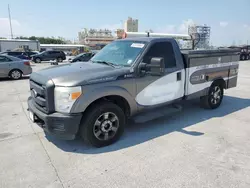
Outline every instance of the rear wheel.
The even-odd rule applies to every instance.
[[[218,83],[213,83],[215,84],[212,84],[209,90],[208,95],[201,97],[201,105],[203,108],[210,109],[214,109],[219,107],[222,101],[224,92],[223,89],[222,85]]]
[[[9,75],[10,75],[10,78],[14,80],[17,80],[22,78],[22,72],[20,70],[16,69],[14,70],[12,70]]]
[[[41,63],[41,59],[39,58],[35,58],[34,62],[35,60],[35,63]]]
[[[243,56],[242,54],[241,59],[243,61],[246,59],[244,54]]]
[[[87,112],[81,124],[80,134],[84,141],[96,147],[101,147],[109,145],[117,141],[123,133],[125,124],[125,115],[121,108],[115,104],[110,102],[102,102],[101,104],[95,105],[91,107],[90,108]]]

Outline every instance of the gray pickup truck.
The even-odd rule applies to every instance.
[[[199,98],[203,107],[213,109],[219,107],[222,101],[224,89],[235,87],[237,83],[239,53],[234,50],[227,49],[223,50],[187,50],[181,51],[175,39],[164,37],[133,37],[114,41],[106,46],[88,62],[82,62],[51,67],[31,74],[30,79],[30,87],[31,95],[28,99],[28,107],[30,115],[30,119],[35,122],[46,131],[62,139],[74,139],[78,134],[87,142],[96,147],[102,147],[113,143],[120,138],[129,119],[134,119],[144,117],[148,113],[159,110],[161,111],[173,108],[179,108],[178,102],[195,98]]]

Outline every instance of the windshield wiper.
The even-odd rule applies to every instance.
[[[110,62],[104,61],[99,60],[101,61],[93,61],[92,59],[92,62],[94,62],[103,64],[108,65],[114,67],[118,66],[118,65]]]

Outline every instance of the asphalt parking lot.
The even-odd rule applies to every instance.
[[[183,111],[170,117],[165,117],[141,124],[128,125],[124,135],[121,140],[110,146],[98,149],[85,145],[81,140],[69,141],[58,140],[44,133],[41,128],[29,121],[26,101],[29,95],[28,77],[18,81],[13,81],[5,79],[0,79],[0,90],[1,94],[0,101],[0,187],[32,187],[36,188],[73,187],[125,187],[144,187],[161,187],[216,188],[250,188],[250,61],[240,62],[238,86],[225,92],[224,100],[221,107],[215,110],[205,110],[200,108],[197,100],[184,104]],[[51,65],[46,64],[33,65],[34,72]]]

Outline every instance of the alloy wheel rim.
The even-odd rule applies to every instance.
[[[105,141],[112,139],[116,134],[118,130],[119,126],[119,120],[116,114],[115,114],[111,112],[106,112],[102,114],[97,118],[97,119],[94,124],[93,128],[93,132],[95,136],[98,140]]]
[[[211,93],[211,103],[215,105],[219,103],[221,99],[222,93],[222,92],[219,86],[215,86],[212,92]]]
[[[16,79],[20,78],[21,75],[19,71],[13,71],[11,75],[12,75],[12,78]]]

